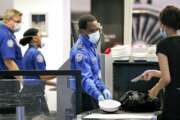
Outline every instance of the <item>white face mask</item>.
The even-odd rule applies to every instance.
[[[45,43],[41,41],[40,48],[43,48],[45,45]]]
[[[177,35],[180,35],[180,30],[175,31],[177,32]]]
[[[15,23],[14,30],[14,32],[18,32],[21,28],[21,23]]]
[[[168,36],[166,31],[162,28],[160,28],[160,33],[161,37],[166,38]]]
[[[3,24],[3,22],[4,21],[0,20],[0,24]]]
[[[90,42],[94,44],[97,44],[98,40],[99,42],[100,36],[100,32],[98,31],[95,32],[88,35],[89,37]]]

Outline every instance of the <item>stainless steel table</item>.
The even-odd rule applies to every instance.
[[[114,113],[107,113],[100,110],[94,110],[92,111],[87,112],[80,114],[78,114],[76,120],[157,120],[157,116],[156,112],[150,113],[134,113],[130,112],[118,111]]]

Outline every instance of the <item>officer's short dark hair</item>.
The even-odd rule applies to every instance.
[[[35,37],[39,31],[38,29],[34,28],[30,28],[24,32],[22,40],[21,38],[19,43],[23,46],[24,46],[30,43],[34,35]]]
[[[88,22],[92,22],[97,20],[95,16],[88,14],[90,15],[84,15],[79,18],[79,23],[78,21],[79,29],[85,29],[83,30],[87,29],[87,24]]]
[[[160,16],[161,17],[159,17],[162,24],[174,29],[175,30],[176,30],[180,29],[180,9],[174,6],[170,5],[166,7],[161,11]]]

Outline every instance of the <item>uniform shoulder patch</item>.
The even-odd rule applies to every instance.
[[[80,53],[79,53],[77,54],[76,54],[75,58],[76,62],[79,62],[83,60],[83,57],[84,55]]]
[[[7,40],[7,45],[10,49],[11,48],[14,46],[14,41],[12,39],[8,39],[10,40]]]
[[[37,62],[42,63],[44,60],[43,56],[40,54],[39,53],[36,57]]]
[[[97,63],[97,58],[95,57],[90,58],[92,59],[92,63],[94,64]]]

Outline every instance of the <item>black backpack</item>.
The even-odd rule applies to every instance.
[[[151,112],[160,110],[161,105],[160,100],[156,97],[151,97],[147,94],[149,93],[144,93],[136,91],[129,91],[125,93],[120,99],[122,110],[134,112]]]

